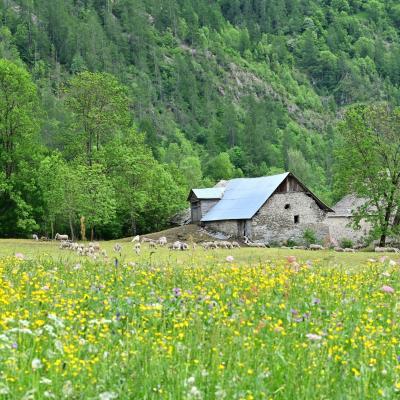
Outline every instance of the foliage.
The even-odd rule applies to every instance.
[[[386,99],[396,105],[400,100],[400,63],[399,6],[392,0],[359,1],[275,0],[246,1],[168,0],[79,1],[71,0],[0,1],[0,57],[9,70],[21,81],[14,94],[19,99],[23,135],[14,137],[17,142],[25,141],[13,158],[38,167],[42,158],[56,151],[72,170],[83,164],[101,164],[107,176],[111,178],[102,158],[110,144],[123,139],[131,129],[142,134],[155,162],[159,165],[178,182],[178,192],[182,193],[191,187],[209,185],[220,179],[241,176],[256,176],[291,169],[322,199],[329,203],[338,193],[333,191],[333,144],[337,139],[333,128],[337,119],[350,104]],[[23,170],[15,164],[15,180],[0,183],[0,235],[24,235],[37,224],[44,233],[51,220],[35,175],[28,183],[22,181]],[[113,236],[145,228],[150,215],[143,215],[141,223],[136,216],[144,212],[139,199],[131,212],[117,212],[112,222],[97,228],[98,233]],[[66,229],[64,217],[58,216],[54,221],[58,230]],[[10,155],[1,148],[2,172]],[[174,209],[183,207],[182,197],[174,201]],[[45,148],[45,155],[34,145],[35,141]],[[3,92],[0,102],[6,101]],[[139,190],[137,200],[144,192]]]
[[[349,249],[353,248],[353,241],[351,239],[343,238],[340,243],[340,246],[343,248],[351,248]]]
[[[345,120],[340,127],[341,143],[337,150],[337,174],[343,188],[348,190],[365,199],[365,203],[355,212],[355,221],[356,227],[362,219],[371,222],[373,227],[372,236],[380,239],[380,244],[384,247],[387,236],[398,233],[399,229],[400,181],[400,164],[399,160],[400,138],[398,133],[400,128],[400,108],[394,108],[387,104],[381,104],[373,106],[356,106],[348,110]]]
[[[315,244],[317,243],[316,232],[311,229],[308,228],[304,230],[303,234],[303,238],[306,244],[306,245]]]

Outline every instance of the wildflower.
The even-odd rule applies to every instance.
[[[33,370],[35,370],[39,369],[43,367],[43,364],[40,359],[36,358],[35,357],[32,361],[31,365]]]
[[[52,381],[49,379],[45,377],[41,377],[40,382],[41,384],[50,385],[52,384]]]
[[[306,337],[310,340],[314,341],[318,341],[322,339],[322,336],[316,334],[308,333],[310,334],[306,334]]]
[[[233,262],[234,261],[234,257],[231,255],[229,255],[226,257],[226,261],[229,262]]]
[[[118,398],[118,394],[114,392],[104,392],[99,395],[99,400],[112,400]]]
[[[316,297],[312,298],[312,304],[315,305],[319,305],[321,302],[322,301],[318,298],[314,298]]]
[[[385,277],[390,277],[390,273],[386,271],[381,274],[381,275]]]
[[[20,253],[15,253],[15,258],[19,259],[20,260],[24,260],[25,258],[24,254]]]
[[[18,348],[18,344],[15,342],[14,343],[13,342],[11,346],[13,349],[17,349]]]
[[[287,256],[286,258],[289,263],[293,263],[297,261],[296,257],[294,256]]]
[[[62,392],[64,396],[64,397],[68,397],[72,396],[72,395],[74,391],[73,386],[71,381],[66,381],[64,385],[63,384]]]
[[[192,386],[189,392],[188,393],[188,398],[193,399],[200,399],[202,398],[202,394],[199,389],[195,386]]]
[[[180,297],[182,293],[180,288],[173,288],[173,293],[175,297]]]
[[[390,293],[391,294],[395,292],[395,291],[391,286],[385,285],[383,286],[382,286],[381,290],[386,293]]]

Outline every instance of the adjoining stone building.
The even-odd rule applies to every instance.
[[[353,216],[356,211],[365,204],[365,200],[352,194],[349,194],[344,197],[335,205],[332,208],[334,212],[327,215],[327,223],[329,227],[331,237],[340,243],[344,239],[349,239],[355,244],[360,244],[364,243],[371,229],[371,223],[364,220],[359,221],[360,229],[354,229],[352,225],[354,221],[354,217]]]
[[[308,228],[316,234],[317,239],[323,241],[329,238],[329,227],[326,223],[327,213],[334,211],[325,204],[291,173],[287,173],[271,176],[255,178],[239,178],[228,181],[225,187],[202,189],[193,189],[190,193],[189,198],[193,223],[200,223],[208,229],[217,232],[222,232],[231,237],[242,238],[246,236],[251,240],[256,242],[283,243],[290,239],[301,243],[304,233]]]

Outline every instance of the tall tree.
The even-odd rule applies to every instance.
[[[372,234],[380,240],[380,245],[384,246],[389,235],[398,233],[399,229],[397,214],[400,206],[400,107],[394,108],[387,104],[381,104],[370,106],[356,106],[348,110],[346,117],[339,129],[340,136],[336,156],[336,179],[337,185],[341,185],[343,189],[353,193],[360,197],[365,199],[365,204],[354,214],[356,226],[363,219],[370,222],[373,228]]]
[[[116,130],[124,128],[128,125],[130,120],[129,111],[129,101],[124,87],[119,83],[115,77],[107,73],[94,73],[86,71],[77,75],[70,80],[68,89],[66,103],[75,115],[75,126],[77,130],[83,133],[85,139],[86,157],[88,165],[92,165],[93,161],[93,149],[99,151],[102,143],[108,139],[107,135],[111,136]]]

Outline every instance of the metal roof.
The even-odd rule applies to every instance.
[[[278,187],[287,177],[291,173],[286,173],[282,174],[256,178],[241,178],[230,180],[228,183],[222,198],[202,219],[201,222],[206,222],[224,220],[251,219]]]
[[[225,189],[225,187],[214,187],[214,188],[194,189],[192,189],[192,191],[199,200],[202,199],[221,199],[224,193]]]

